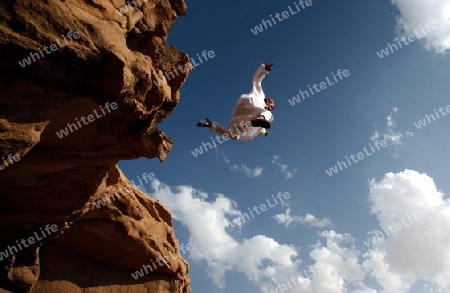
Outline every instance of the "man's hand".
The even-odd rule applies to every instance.
[[[265,69],[266,70],[270,72],[272,68],[273,64],[274,63],[266,62],[264,63]]]

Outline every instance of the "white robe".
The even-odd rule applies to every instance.
[[[273,122],[274,118],[271,112],[265,109],[266,104],[264,103],[265,95],[262,89],[261,83],[265,76],[269,71],[265,70],[265,66],[263,63],[256,71],[253,77],[253,86],[250,93],[241,95],[234,108],[228,127],[228,129],[238,126],[249,125],[249,122],[262,114],[268,122]],[[241,133],[236,139],[244,141],[248,141],[251,140],[259,134],[263,134],[266,133],[266,129],[261,127],[249,127],[246,131]]]

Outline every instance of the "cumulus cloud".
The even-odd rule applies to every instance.
[[[424,35],[425,46],[427,49],[434,50],[437,52],[442,53],[450,48],[450,2],[447,0],[435,0],[431,1],[415,0],[392,0],[392,2],[399,9],[400,15],[397,19],[397,26],[398,34],[403,36],[404,35],[414,34],[416,29],[421,35]],[[426,23],[434,21],[438,24],[438,29],[429,31],[426,30]],[[422,31],[423,27],[425,29],[426,35]]]
[[[341,234],[331,230],[332,231],[324,231],[319,234],[320,238],[326,241],[326,244],[318,243],[310,254],[311,258],[317,263],[314,266],[320,265],[327,268],[323,270],[317,275],[315,280],[316,284],[312,284],[313,289],[317,292],[331,292],[334,290],[344,291],[345,286],[344,279],[348,284],[358,285],[358,283],[364,279],[364,272],[359,262],[360,251],[355,247],[355,239],[349,234]]]
[[[364,255],[364,266],[368,273],[375,278],[385,288],[383,292],[407,292],[415,282],[428,280],[428,286],[433,286],[438,290],[450,286],[450,233],[450,204],[442,192],[438,190],[432,178],[425,174],[410,170],[406,170],[395,174],[389,172],[381,181],[371,180],[369,200],[371,204],[371,212],[376,215],[378,222],[385,232],[386,239],[377,242]],[[423,218],[417,215],[422,212]]]
[[[285,179],[289,179],[293,177],[294,175],[298,170],[294,168],[289,168],[287,164],[283,164],[279,162],[279,161],[281,157],[278,155],[274,155],[272,162],[272,164],[277,166],[279,167],[282,174],[284,174],[285,178]]]
[[[311,293],[318,292],[329,293],[344,292],[344,280],[338,270],[342,270],[346,279],[358,280],[361,269],[356,268],[353,263],[353,255],[357,254],[350,248],[342,246],[348,237],[332,231],[318,235],[325,242],[316,244],[311,254],[314,264],[302,266],[302,261],[298,255],[298,248],[289,244],[281,244],[271,237],[264,235],[257,235],[239,240],[235,239],[229,232],[233,229],[232,220],[243,214],[237,208],[237,204],[222,194],[216,194],[214,199],[209,198],[208,194],[188,186],[180,186],[172,188],[156,179],[152,182],[152,186],[155,190],[154,197],[163,203],[171,212],[174,218],[182,222],[189,232],[189,243],[195,248],[188,253],[191,261],[206,262],[208,274],[218,287],[225,287],[224,278],[226,273],[230,271],[242,273],[260,288],[262,292],[274,292],[297,293]]]
[[[196,190],[190,186],[180,186],[173,189],[155,179],[151,185],[155,190],[154,197],[162,202],[171,212],[174,218],[182,222],[189,231],[189,242],[195,249],[190,252],[190,258],[196,261],[205,261],[209,269],[209,273],[216,285],[220,287],[224,286],[224,277],[226,272],[231,271],[240,272],[246,275],[250,281],[261,284],[265,282],[273,283],[279,275],[295,275],[297,266],[302,262],[297,258],[298,252],[293,245],[281,244],[266,235],[258,235],[239,241],[232,237],[228,231],[233,227],[232,220],[243,215],[240,211],[236,209],[236,203],[219,193],[214,200],[208,201],[209,197],[206,193]]]
[[[326,218],[321,219],[317,218],[313,215],[308,213],[304,216],[292,216],[291,213],[291,209],[287,208],[285,212],[281,214],[278,214],[273,217],[277,222],[278,223],[286,226],[286,227],[292,224],[293,223],[299,223],[303,225],[306,225],[314,227],[321,228],[332,226],[332,223],[330,219]]]
[[[237,240],[232,234],[241,227],[232,225],[232,221],[242,215],[235,202],[222,194],[215,194],[213,199],[206,193],[187,186],[170,187],[156,179],[150,183],[155,190],[154,197],[162,202],[171,212],[174,218],[180,221],[188,230],[189,242],[195,249],[189,252],[189,260],[205,263],[209,275],[218,287],[223,287],[226,273],[231,271],[243,274],[263,292],[272,293],[344,293],[348,292],[367,293],[410,293],[413,286],[421,286],[427,292],[450,289],[450,202],[436,186],[432,178],[413,170],[406,170],[398,173],[387,173],[381,180],[370,179],[368,199],[371,213],[375,216],[381,230],[389,233],[368,247],[358,248],[356,244],[362,244],[362,240],[357,240],[347,233],[339,233],[333,230],[318,231],[316,243],[309,247],[309,259],[302,260],[299,256],[300,247],[290,244],[283,244],[267,235],[255,235]],[[275,217],[281,223],[287,225],[297,222],[307,225],[326,227],[327,221],[308,214],[304,216],[292,216],[289,207],[286,212]],[[382,287],[381,291],[371,288],[376,285]],[[418,216],[420,212],[424,213],[422,217]]]

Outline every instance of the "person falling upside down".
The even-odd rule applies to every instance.
[[[265,130],[270,128],[274,119],[271,112],[275,106],[274,100],[264,94],[261,83],[266,74],[270,73],[273,64],[265,61],[256,71],[253,77],[253,87],[250,93],[241,95],[236,104],[233,111],[232,116],[227,128],[206,118],[197,123],[197,126],[202,127],[208,127],[211,131],[230,138],[234,140],[249,141],[256,137],[259,134],[265,137],[270,133]]]

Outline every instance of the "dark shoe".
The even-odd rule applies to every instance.
[[[253,127],[261,127],[267,129],[269,129],[271,126],[270,122],[264,119],[255,119],[250,121]]]
[[[205,119],[204,119],[198,122],[197,125],[199,127],[211,127],[212,125],[212,121],[207,118]]]

